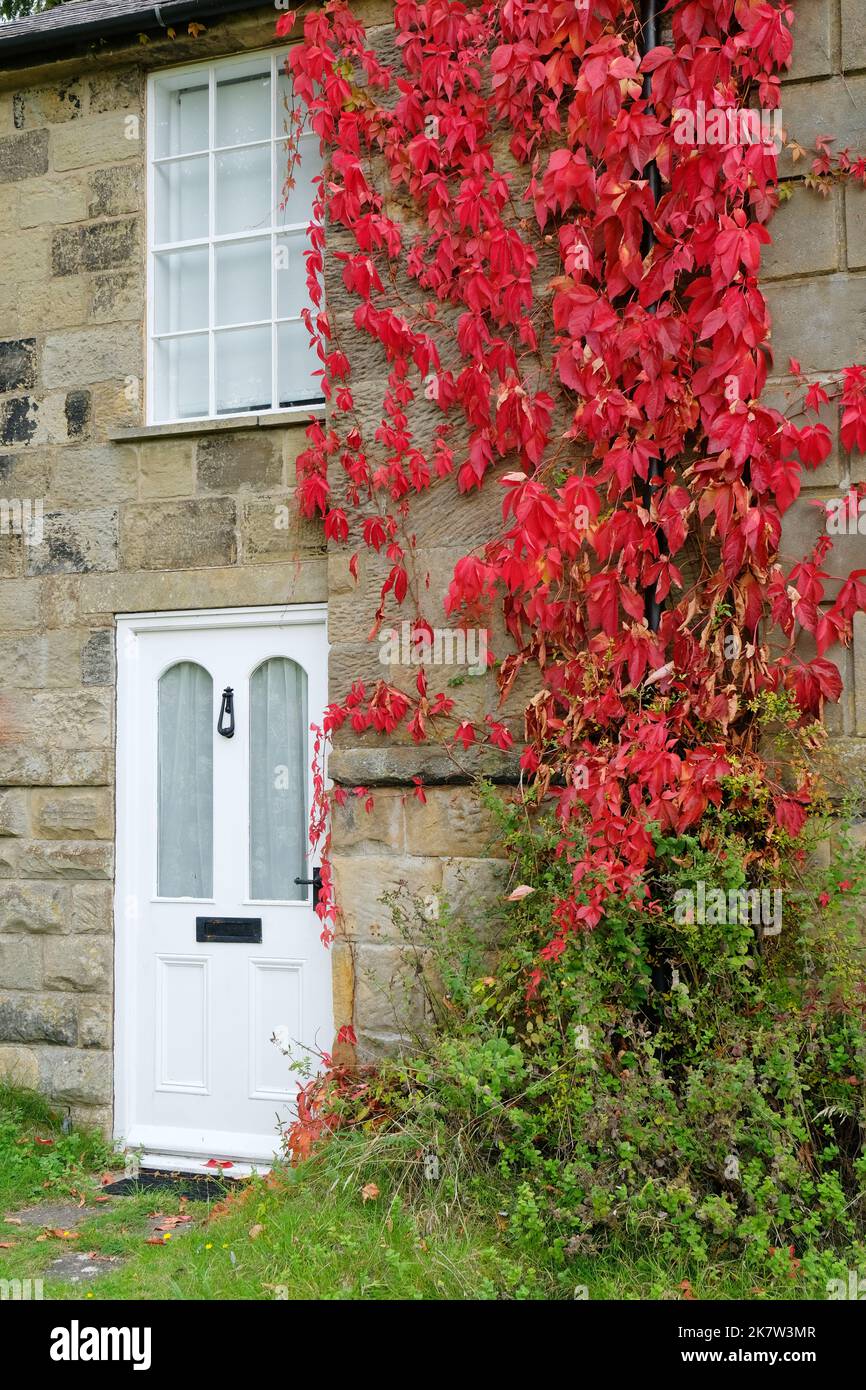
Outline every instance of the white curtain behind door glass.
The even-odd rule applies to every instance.
[[[171,667],[159,680],[158,721],[158,896],[210,898],[213,890],[213,680],[207,671],[197,664],[186,662]]]
[[[307,897],[307,889],[294,883],[295,877],[306,877],[308,835],[306,786],[308,746],[307,685],[306,673],[296,663],[284,658],[273,658],[260,665],[250,679],[250,836],[251,898],[258,900],[297,900]]]

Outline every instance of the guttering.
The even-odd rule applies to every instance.
[[[96,43],[103,39],[155,29],[165,30],[175,24],[206,19],[244,10],[263,8],[256,0],[163,0],[162,4],[133,5],[123,8],[116,4],[104,4],[97,0],[89,0],[85,3],[66,5],[15,21],[0,25],[0,67],[13,65],[8,61],[38,53],[47,60],[70,48]]]

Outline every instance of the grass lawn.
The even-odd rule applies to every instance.
[[[420,1212],[401,1200],[385,1164],[373,1191],[354,1163],[341,1162],[340,1140],[319,1160],[244,1183],[226,1201],[192,1202],[161,1190],[99,1202],[102,1175],[118,1162],[102,1139],[76,1132],[65,1135],[43,1098],[0,1087],[0,1218],[39,1204],[67,1204],[78,1209],[66,1228],[4,1222],[0,1227],[0,1279],[43,1279],[45,1298],[147,1300],[402,1299],[449,1300],[512,1298],[669,1299],[820,1299],[825,1292],[801,1276],[795,1283],[783,1276],[760,1284],[738,1261],[684,1270],[647,1251],[628,1251],[567,1260],[520,1246],[488,1201],[489,1219],[436,1215],[435,1206]],[[73,1251],[121,1261],[90,1282],[72,1284],[46,1273],[51,1263]],[[154,1237],[155,1215],[187,1218]]]

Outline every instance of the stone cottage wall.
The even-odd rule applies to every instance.
[[[0,1069],[45,1090],[76,1117],[110,1126],[112,1097],[114,784],[115,697],[114,614],[124,612],[326,601],[327,558],[319,529],[302,523],[275,526],[276,508],[292,507],[295,458],[304,441],[304,420],[143,430],[145,283],[144,93],[147,68],[270,45],[275,11],[270,7],[191,38],[128,44],[29,70],[0,72],[0,499],[44,500],[44,544],[30,547],[18,535],[0,534]]]
[[[378,643],[366,640],[387,562],[364,553],[355,584],[344,547],[325,551],[316,527],[274,528],[274,507],[290,503],[302,423],[144,429],[144,86],[149,68],[269,46],[275,12],[271,6],[212,26],[201,36],[107,45],[26,70],[0,70],[0,499],[45,499],[45,544],[37,549],[0,535],[0,1068],[41,1087],[78,1117],[109,1125],[112,1094],[112,919],[114,808],[114,614],[124,612],[329,600],[330,694],[340,698],[356,677],[412,687],[415,671],[380,664]],[[415,747],[405,735],[388,744],[343,727],[330,762],[335,782],[372,792],[373,809],[353,795],[335,815],[333,857],[342,921],[333,951],[335,1022],[355,1025],[362,1057],[392,1046],[423,1013],[417,954],[404,940],[383,897],[405,889],[430,916],[445,902],[458,919],[474,922],[501,892],[505,866],[493,827],[465,782],[480,755],[454,760],[435,744]],[[765,273],[774,311],[777,371],[794,355],[817,374],[866,357],[866,193],[838,190],[825,202],[799,189],[777,219]],[[828,131],[866,152],[866,25],[859,0],[799,0],[795,70],[783,93],[785,125],[801,141]],[[499,514],[499,488],[461,499],[447,479],[413,506],[414,575],[421,611],[438,626],[454,560],[490,535]],[[353,333],[350,302],[333,262],[327,270],[328,305],[352,359],[356,404],[366,425],[376,423],[386,366],[375,345]],[[866,764],[866,627],[842,664],[848,685],[844,703],[830,718],[846,768]],[[455,666],[430,677],[431,689],[448,689],[464,717],[477,717],[492,705],[488,683]],[[810,483],[810,495],[832,496],[862,466],[836,451]],[[819,514],[802,502],[786,525],[786,550],[800,555]],[[361,7],[377,46],[389,51],[388,0],[365,0]],[[866,565],[866,538],[849,538],[840,552],[846,568]],[[425,780],[426,805],[413,796],[412,776]],[[519,689],[506,716],[518,728]],[[498,776],[508,771],[497,754],[486,767]]]

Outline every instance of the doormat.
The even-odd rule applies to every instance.
[[[170,1190],[179,1195],[195,1201],[221,1200],[225,1196],[230,1179],[178,1172],[155,1170],[143,1170],[135,1177],[126,1177],[105,1185],[100,1189],[103,1194],[117,1196],[134,1196],[148,1190],[161,1189]]]

